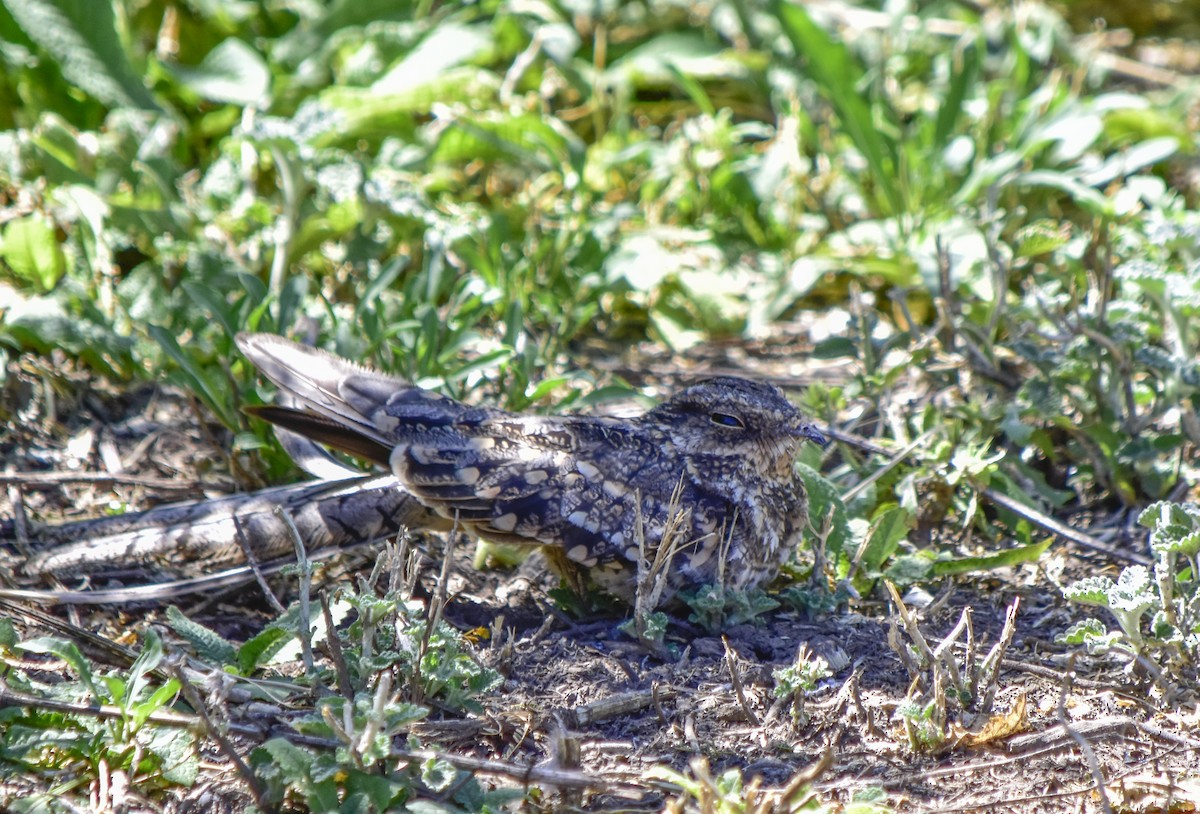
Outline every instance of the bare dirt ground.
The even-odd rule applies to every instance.
[[[446,617],[460,629],[493,628],[501,634],[479,642],[477,657],[504,675],[503,686],[484,697],[482,714],[436,713],[416,730],[422,741],[466,757],[579,771],[596,779],[593,788],[550,791],[529,807],[545,810],[660,810],[673,795],[648,783],[625,783],[656,763],[683,770],[702,756],[714,776],[733,767],[767,787],[784,787],[802,771],[822,765],[812,787],[827,804],[848,804],[857,792],[882,789],[888,807],[902,811],[1193,811],[1200,803],[1196,697],[1186,694],[1167,705],[1148,679],[1108,660],[1074,656],[1054,638],[1088,613],[1063,601],[1058,585],[1088,573],[1116,576],[1119,565],[1057,543],[1040,563],[928,586],[936,601],[912,600],[922,633],[935,649],[969,606],[980,660],[1001,635],[1006,608],[1020,598],[1015,634],[1002,662],[992,716],[992,732],[975,745],[964,730],[932,752],[913,749],[897,714],[931,673],[912,675],[888,640],[897,615],[883,590],[811,621],[782,608],[715,636],[680,618],[667,632],[668,657],[650,651],[617,629],[618,617],[573,619],[547,597],[555,582],[532,560],[516,571],[476,571],[467,546],[457,550]],[[201,422],[185,398],[169,388],[99,389],[88,376],[40,370],[32,362],[9,375],[0,445],[8,495],[0,497],[0,519],[11,520],[17,502],[31,519],[56,521],[100,514],[114,502],[144,509],[155,497],[176,500],[223,493],[234,487],[221,430]],[[0,609],[24,638],[54,630],[52,618],[135,648],[136,633],[163,620],[163,605],[40,608],[9,603]],[[173,811],[244,810],[252,801],[227,756],[210,743],[199,782],[129,809]],[[189,617],[238,642],[251,637],[271,616],[260,591],[253,585],[175,602]],[[810,694],[799,718],[787,700],[775,698],[773,671],[792,663],[801,644],[829,660],[834,673]],[[0,802],[7,808],[16,796],[47,787],[54,779],[26,774],[0,754]],[[27,473],[103,472],[119,461],[128,482],[36,482]],[[427,559],[421,584],[432,593],[439,567],[434,553]],[[347,557],[345,568],[369,568],[373,556]],[[114,657],[83,642],[88,657],[108,664]],[[284,599],[292,588],[287,578],[271,581]],[[232,708],[230,720],[250,719],[254,710]],[[965,723],[960,708],[951,706],[951,725]],[[489,776],[488,783],[520,783],[502,774]],[[256,744],[232,738],[243,754]],[[898,628],[890,639],[911,639]]]

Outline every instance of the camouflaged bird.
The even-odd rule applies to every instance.
[[[667,563],[663,601],[679,590],[720,580],[736,589],[752,589],[773,578],[798,544],[807,519],[807,495],[793,465],[797,449],[805,438],[824,445],[825,440],[775,386],[732,377],[713,378],[686,388],[645,414],[629,419],[581,416],[543,417],[470,406],[312,348],[271,335],[243,333],[236,341],[243,352],[281,391],[290,406],[251,407],[253,413],[291,431],[390,468],[401,488],[438,516],[496,542],[544,545],[558,554],[550,559],[578,567],[596,587],[630,601],[634,597],[639,561],[653,561],[666,535],[673,552]]]

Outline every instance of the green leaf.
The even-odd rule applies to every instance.
[[[381,94],[370,89],[332,86],[320,94],[318,101],[308,110],[310,117],[325,124],[304,131],[303,136],[316,146],[324,147],[350,143],[363,138],[379,138],[411,137],[415,131],[414,116],[427,116],[435,105],[459,103],[468,109],[480,109],[495,106],[500,82],[492,73],[465,65],[451,70],[427,84],[398,93]]]
[[[394,67],[376,81],[371,89],[372,93],[380,95],[407,93],[426,85],[437,82],[451,69],[473,60],[493,45],[486,25],[469,26],[453,23],[442,23],[430,33]]]
[[[190,619],[173,605],[168,608],[166,613],[168,624],[175,633],[190,643],[200,658],[212,664],[222,666],[234,664],[236,659],[236,647],[214,631]]]
[[[864,542],[861,556],[854,555],[865,569],[865,574],[872,575],[877,573],[884,563],[894,552],[912,526],[914,518],[908,510],[900,506],[892,505],[878,514],[875,518]]]
[[[1063,594],[1066,599],[1082,604],[1101,607],[1107,607],[1110,593],[1116,585],[1109,577],[1094,576],[1081,579],[1063,589]]]
[[[571,376],[556,376],[541,380],[526,393],[524,397],[528,403],[536,403],[549,397],[552,392],[556,389],[570,384],[571,380]]]
[[[157,757],[161,764],[160,771],[163,779],[169,782],[188,787],[194,784],[198,776],[200,759],[196,747],[195,736],[187,729],[164,727],[154,727],[141,737],[146,749]]]
[[[1028,258],[1051,253],[1065,246],[1071,237],[1070,226],[1046,218],[1029,223],[1018,230],[1015,236],[1017,258]]]
[[[241,40],[230,37],[211,50],[196,67],[178,65],[168,66],[180,82],[202,98],[213,102],[247,106],[267,107],[270,103],[270,72],[264,58],[249,45]]]
[[[431,158],[434,162],[456,164],[480,160],[507,160],[550,170],[569,162],[572,156],[582,151],[582,146],[563,131],[552,126],[540,115],[499,116],[493,113],[483,115],[455,117],[441,132]]]
[[[1109,632],[1105,625],[1097,618],[1089,618],[1071,626],[1063,633],[1056,636],[1055,641],[1062,644],[1079,645],[1086,645],[1091,652],[1099,652],[1120,640],[1120,632]]]
[[[0,243],[0,259],[4,260],[16,276],[31,283],[44,292],[53,289],[66,271],[66,259],[52,223],[42,215],[34,213],[11,221],[5,226]]]
[[[147,675],[158,667],[162,660],[164,651],[161,639],[153,628],[149,627],[145,632],[142,650],[130,669],[129,686],[121,704],[128,713],[139,700],[141,694],[147,683]]]
[[[1050,538],[1042,542],[1017,547],[993,554],[975,557],[963,557],[941,562],[934,563],[932,571],[933,575],[938,577],[975,571],[983,571],[1006,567],[1028,562],[1037,562],[1053,542]]]
[[[6,617],[0,617],[0,649],[12,650],[16,646],[19,640],[13,621]]]
[[[195,392],[214,413],[230,428],[236,427],[239,423],[235,415],[230,411],[228,398],[223,389],[214,383],[208,373],[198,365],[191,355],[183,350],[174,335],[159,325],[149,325],[146,330],[156,340],[164,351],[179,367],[179,374],[191,391]]]
[[[421,764],[421,779],[431,790],[438,792],[447,788],[458,773],[452,765],[444,761],[431,758]]]
[[[27,652],[49,654],[56,656],[64,661],[72,668],[88,688],[92,695],[94,700],[100,703],[105,703],[110,699],[101,694],[94,681],[91,666],[78,647],[74,642],[60,637],[47,636],[34,639],[20,643],[17,648]]]
[[[150,715],[166,706],[180,692],[180,682],[176,679],[172,678],[156,690],[144,701],[134,707],[132,719],[135,727],[141,728]]]
[[[127,57],[119,34],[112,0],[1,0],[28,37],[54,57],[64,77],[102,103],[110,107],[132,107],[154,111],[160,110]]]
[[[1158,553],[1169,551],[1188,557],[1195,557],[1200,551],[1200,530],[1174,539],[1160,542],[1152,540],[1152,548]]]
[[[845,558],[847,544],[850,539],[850,529],[846,509],[841,499],[839,491],[833,484],[814,469],[802,463],[797,463],[796,468],[805,485],[808,493],[810,522],[814,528],[820,530],[828,517],[831,524],[829,536],[826,541],[827,555],[839,570],[839,577],[846,576],[841,571],[843,563],[848,570],[848,563]]]
[[[307,780],[314,760],[313,754],[307,750],[294,744],[282,737],[277,737],[269,740],[254,751],[261,757],[268,757],[276,768],[289,783],[295,783]]]
[[[1124,568],[1114,588],[1109,594],[1109,608],[1115,612],[1139,615],[1153,606],[1157,599],[1154,589],[1154,580],[1149,569],[1139,565]]]
[[[905,554],[895,558],[886,570],[884,574],[887,578],[898,585],[908,585],[926,580],[931,576],[935,563],[933,557],[925,552],[917,552],[912,554]]]
[[[684,30],[662,33],[645,40],[611,63],[602,76],[604,81],[626,85],[625,92],[664,90],[676,82],[702,111],[711,115],[715,109],[701,83],[706,82],[728,88],[748,84],[752,74],[742,54],[736,54],[699,30]]]
[[[297,605],[293,605],[278,619],[258,634],[246,642],[238,649],[237,662],[242,675],[250,675],[257,669],[268,662],[271,658],[288,644],[296,634],[294,628],[299,615]]]
[[[382,812],[395,809],[389,809],[390,805],[406,790],[406,786],[386,777],[382,777],[355,770],[350,772],[345,783],[348,796],[359,795],[367,799],[372,810]]]
[[[962,115],[968,91],[976,84],[980,62],[979,55],[979,43],[970,42],[960,51],[954,52],[951,58],[957,64],[952,64],[951,82],[946,95],[939,107],[935,129],[933,147],[939,151],[944,149],[954,134],[958,122]]]
[[[906,201],[896,181],[896,145],[884,136],[874,110],[866,100],[862,84],[864,70],[851,56],[847,48],[817,25],[801,5],[777,0],[773,7],[805,70],[813,79],[822,93],[837,112],[843,127],[872,170],[871,182],[883,191],[890,210],[887,214],[903,214],[906,210]],[[886,112],[879,110],[881,118]]]

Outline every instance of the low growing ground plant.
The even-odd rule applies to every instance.
[[[197,734],[184,725],[186,720],[172,719],[170,710],[180,691],[178,679],[161,677],[165,652],[160,638],[151,628],[145,636],[141,651],[128,670],[97,670],[73,641],[54,635],[20,641],[10,619],[0,619],[0,649],[5,655],[5,665],[0,668],[3,702],[0,712],[0,774],[7,782],[25,784],[38,778],[45,788],[12,801],[12,812],[61,811],[61,799],[98,800],[101,807],[128,805],[125,795],[134,787],[139,795],[155,795],[167,788],[193,785],[201,768]],[[70,675],[69,680],[46,679],[55,662],[65,666]]]
[[[1099,618],[1090,617],[1076,624],[1058,638],[1066,644],[1083,645],[1092,653],[1114,653],[1126,660],[1131,670],[1146,669],[1163,690],[1173,697],[1184,686],[1192,691],[1200,690],[1200,506],[1159,501],[1141,512],[1137,522],[1150,530],[1149,545],[1155,560],[1150,568],[1138,565],[1126,567],[1116,581],[1104,576],[1086,577],[1064,588],[1064,597],[1073,602],[1105,609],[1117,624],[1111,628]]]

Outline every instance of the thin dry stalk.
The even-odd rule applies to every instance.
[[[168,668],[177,681],[182,695],[197,713],[196,717],[171,715],[172,718],[189,718],[194,722],[198,722],[200,730],[217,744],[219,750],[229,759],[244,782],[255,802],[263,811],[270,812],[278,811],[271,803],[266,791],[251,768],[244,761],[235,747],[222,730],[212,719],[208,712],[207,704],[184,674],[177,660]],[[155,713],[150,720],[163,713]],[[122,710],[122,715],[127,714]]]
[[[1073,653],[1069,658],[1056,711],[1059,723],[1077,745],[1086,761],[1094,783],[1093,791],[1099,799],[1105,814],[1113,814],[1113,809],[1106,790],[1106,781],[1095,752],[1088,740],[1072,726],[1065,710],[1067,699],[1072,692],[1071,681],[1074,674],[1074,662],[1076,657]]]
[[[684,542],[684,530],[690,526],[690,508],[681,507],[684,480],[682,474],[668,503],[666,520],[657,545],[652,552],[648,551],[644,518],[641,509],[641,494],[637,492],[636,509],[636,528],[638,549],[637,576],[634,600],[633,624],[637,640],[656,650],[661,648],[660,640],[647,628],[651,616],[658,607],[668,583],[670,568]]]
[[[247,566],[252,572],[268,602],[277,613],[282,614],[286,610],[266,581],[266,576],[261,567],[250,543],[245,534],[241,518],[235,514],[233,518],[236,539],[246,558]]]
[[[306,546],[293,519],[283,507],[277,506],[274,513],[286,525],[293,540],[299,574],[298,585],[298,614],[297,629],[301,647],[302,660],[307,674],[316,680],[316,670],[312,647],[311,606],[311,592],[313,573],[313,566],[308,557]]]
[[[737,669],[736,656],[729,643],[728,637],[722,635],[726,663],[734,690],[739,703],[751,724],[756,727],[760,727],[761,723],[757,716],[748,704]]]
[[[319,597],[326,630],[326,641],[330,659],[334,666],[337,685],[339,693],[349,702],[353,702],[353,689],[348,667],[342,645],[337,633],[331,610],[327,591],[321,591]]]

